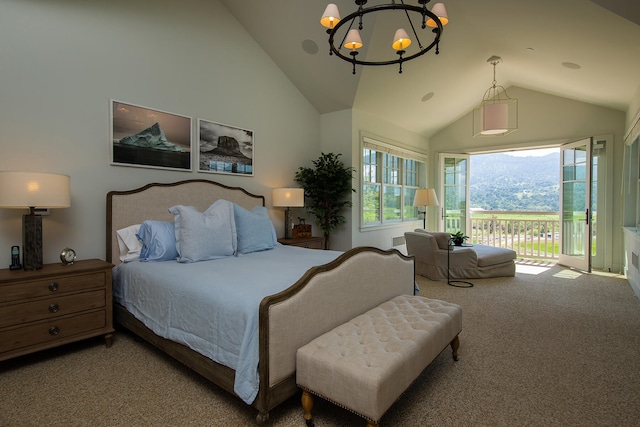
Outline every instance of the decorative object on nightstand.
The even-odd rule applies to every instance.
[[[61,251],[60,256],[61,261],[63,265],[69,265],[73,264],[76,259],[76,252],[72,248],[66,247]]]
[[[0,269],[0,361],[96,336],[104,335],[106,347],[110,347],[112,343],[113,324],[112,303],[112,264],[98,259],[77,261],[65,267],[59,263],[45,264],[41,269],[34,271],[12,271],[8,269]]]
[[[11,259],[10,270],[13,270],[22,269],[22,266],[20,262],[19,246],[12,246],[11,249]]]
[[[301,237],[286,239],[278,239],[278,242],[284,245],[294,246],[307,248],[312,249],[323,249],[324,245],[324,238],[319,236],[316,237],[312,236],[307,237]]]
[[[429,206],[438,206],[439,204],[434,188],[421,188],[417,189],[414,197],[413,206],[419,207],[424,205],[425,209],[424,211],[417,210],[419,213],[423,215],[423,229],[426,229],[426,209]]]
[[[293,226],[292,238],[312,237],[312,233],[311,224],[307,225],[304,218],[298,216],[299,223]]]
[[[23,249],[23,270],[34,270],[41,269],[43,264],[42,245],[42,217],[35,214],[35,208],[65,208],[70,207],[70,177],[65,175],[31,172],[20,172],[0,171],[0,207],[29,209],[29,213],[24,215],[22,223]]]
[[[304,190],[301,188],[277,188],[272,191],[272,203],[274,207],[286,207],[285,214],[285,239],[292,239],[292,230],[293,226],[291,212],[291,207],[304,207]]]

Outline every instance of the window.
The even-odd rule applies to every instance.
[[[405,221],[414,221],[418,219],[418,209],[412,205],[416,189],[420,187],[421,181],[426,174],[425,166],[426,156],[422,154],[375,141],[365,137],[363,141],[362,158],[362,190],[361,195],[362,217],[362,227],[368,227],[398,223]]]

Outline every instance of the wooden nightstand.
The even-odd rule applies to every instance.
[[[111,264],[97,259],[79,261],[67,266],[60,264],[45,264],[41,270],[32,271],[0,269],[0,361],[29,353],[104,334],[106,347],[111,347],[113,330]]]
[[[315,249],[324,249],[324,237],[297,237],[299,238],[286,239],[284,238],[278,239],[278,242],[284,245],[298,246],[301,247]]]

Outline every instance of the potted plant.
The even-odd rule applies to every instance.
[[[305,196],[305,204],[307,211],[315,216],[317,224],[323,232],[324,242],[324,249],[329,249],[329,235],[337,226],[346,222],[346,218],[339,213],[345,208],[352,206],[352,201],[348,196],[350,192],[355,192],[352,186],[353,173],[355,169],[351,167],[347,167],[339,160],[340,154],[328,153],[321,153],[320,157],[313,162],[314,167],[300,167],[295,175],[295,181],[303,187]]]
[[[469,238],[469,237],[465,235],[460,231],[451,234],[451,241],[453,241],[454,245],[459,246],[463,244],[465,240]]]

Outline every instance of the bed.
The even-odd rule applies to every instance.
[[[251,211],[265,208],[265,198],[238,187],[230,187],[208,180],[189,180],[172,183],[151,184],[130,191],[112,191],[107,194],[107,260],[114,264],[114,321],[256,409],[258,425],[267,421],[271,409],[298,393],[295,378],[295,356],[298,348],[335,327],[395,296],[414,293],[414,260],[395,250],[385,251],[370,247],[358,247],[345,252],[325,251],[275,244],[273,248],[194,262],[163,261],[157,262],[121,262],[122,248],[118,241],[118,232],[146,221],[179,222],[179,217],[168,211],[173,206],[192,207],[199,212],[206,212],[215,205],[232,203],[237,209]],[[238,221],[238,234],[234,237],[239,243],[243,235]],[[154,310],[159,318],[151,315]]]

